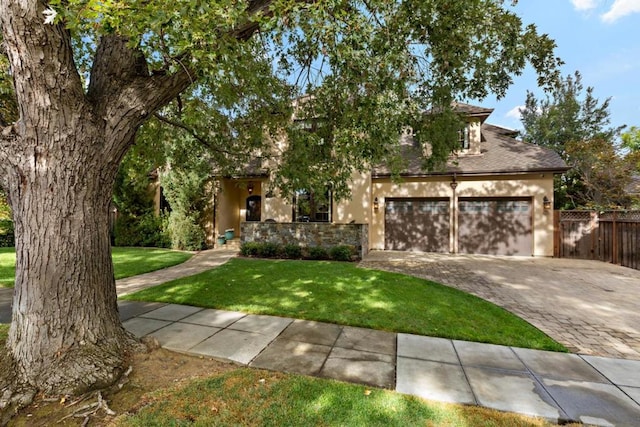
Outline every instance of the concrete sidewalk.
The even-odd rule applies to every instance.
[[[557,423],[572,421],[603,426],[637,426],[640,419],[640,361],[636,361],[557,353],[379,331],[315,322],[185,306],[122,301],[119,308],[125,327],[137,336],[153,335],[167,349],[229,361],[252,367],[316,376],[370,385],[438,401],[475,405],[544,418]]]

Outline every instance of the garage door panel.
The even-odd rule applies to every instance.
[[[385,249],[396,250],[435,252],[449,252],[449,201],[442,199],[388,199],[385,203]]]
[[[506,255],[532,255],[532,232],[531,201],[527,199],[460,199],[459,204],[459,218],[458,222],[459,230],[459,252],[464,253]]]

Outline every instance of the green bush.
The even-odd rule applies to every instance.
[[[331,259],[338,261],[351,261],[355,252],[354,246],[342,245],[333,247],[329,250],[323,247],[310,247],[303,250],[301,247],[295,244],[288,244],[282,245],[270,242],[246,242],[241,245],[240,251],[241,255],[247,257],[270,258],[298,259],[327,260]]]
[[[302,250],[300,246],[293,244],[287,244],[283,246],[282,247],[282,257],[288,259],[298,259],[302,258]]]
[[[332,259],[336,261],[351,261],[354,253],[354,248],[350,246],[346,245],[333,246],[329,251],[329,254]]]
[[[13,222],[7,219],[8,220],[2,219],[4,220],[0,220],[0,247],[11,247],[15,246],[15,240]]]
[[[257,242],[246,242],[241,245],[240,252],[242,256],[250,257],[254,257],[258,255],[259,249],[261,243]]]
[[[317,246],[313,246],[308,248],[308,258],[314,260],[325,260],[329,259],[329,254],[327,250],[325,248]]]
[[[263,258],[276,258],[280,252],[280,245],[274,243],[268,242],[263,242],[259,247],[257,256]]]
[[[114,242],[116,246],[151,247],[157,247],[168,248],[170,245],[170,240],[166,231],[165,218],[161,216],[157,216],[152,213],[148,213],[138,217],[134,217],[126,215],[121,215],[116,222],[114,233],[115,237]]]
[[[176,212],[172,212],[169,218],[169,224],[168,229],[171,240],[171,247],[175,249],[195,251],[204,249],[206,246],[206,236],[204,231],[195,218],[185,215],[176,214]]]

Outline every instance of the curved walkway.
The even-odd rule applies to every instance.
[[[373,251],[361,262],[361,266],[403,273],[431,280],[454,287],[492,302],[523,318],[574,352],[587,355],[640,360],[640,271],[597,261],[546,258],[457,255],[385,251]]]
[[[155,286],[172,280],[197,274],[219,266],[226,262],[231,258],[237,255],[238,250],[218,249],[209,249],[197,253],[184,263],[163,269],[140,275],[117,280],[116,285],[117,293],[118,297],[141,290],[145,288]]]

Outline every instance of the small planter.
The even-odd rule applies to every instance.
[[[226,243],[226,239],[224,235],[219,235],[217,239],[217,243],[220,247],[220,245],[224,245]]]
[[[224,238],[227,240],[232,240],[234,237],[234,229],[228,229],[224,231],[226,232],[225,233]]]

